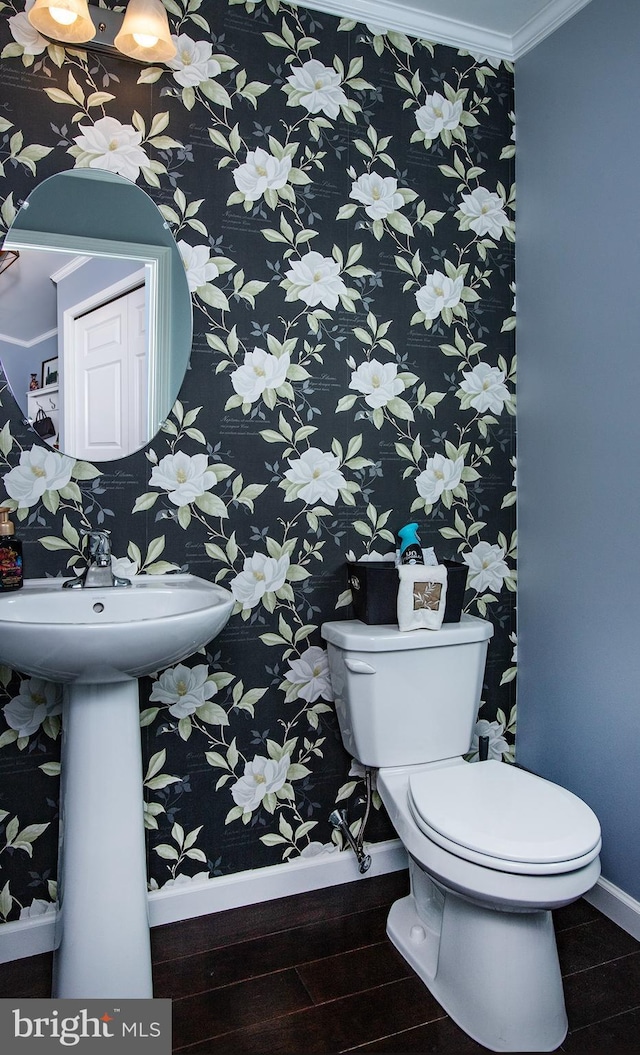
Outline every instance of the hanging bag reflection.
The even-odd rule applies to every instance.
[[[44,410],[40,407],[32,424],[33,428],[40,438],[47,439],[54,437],[56,434],[55,426],[51,418],[45,414]]]

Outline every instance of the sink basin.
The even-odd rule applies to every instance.
[[[235,601],[224,588],[187,573],[168,576],[135,578],[131,587],[62,589],[62,579],[28,579],[21,590],[0,597],[0,662],[22,673],[63,684],[58,900],[52,992],[53,998],[149,998],[153,995],[148,915],[138,678],[185,659],[214,638],[227,623]]]
[[[192,654],[215,637],[227,623],[234,603],[232,595],[222,587],[190,574],[134,578],[131,588],[63,589],[61,579],[27,579],[22,589],[0,598],[0,661],[16,670],[54,682],[106,683],[141,677],[170,665]]]

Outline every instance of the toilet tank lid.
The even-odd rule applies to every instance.
[[[396,624],[386,624],[370,625],[359,620],[333,621],[322,624],[321,633],[323,639],[345,650],[372,652],[407,650],[470,643],[488,640],[493,634],[493,626],[490,622],[471,615],[463,615],[461,621],[456,623],[445,623],[437,630],[420,629],[401,632]]]

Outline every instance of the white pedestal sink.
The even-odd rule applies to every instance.
[[[53,996],[59,998],[127,998],[152,996],[150,944],[147,905],[147,876],[142,794],[142,769],[137,678],[185,659],[215,637],[227,623],[234,603],[232,595],[220,586],[188,574],[134,579],[131,588],[62,590],[62,579],[27,579],[22,590],[0,597],[0,661],[18,671],[64,684],[60,839],[58,873],[59,907],[57,925]]]

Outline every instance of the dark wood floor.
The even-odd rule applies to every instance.
[[[429,1053],[455,1055],[484,1051],[451,1021],[385,937],[385,920],[390,903],[408,891],[407,873],[395,873],[157,928],[152,933],[155,995],[172,999],[174,1052],[227,1055],[332,1055],[339,1052]],[[561,1051],[583,1055],[638,1051],[640,1044],[640,944],[582,900],[554,914],[570,1027]],[[0,965],[0,998],[49,996],[51,954]]]

